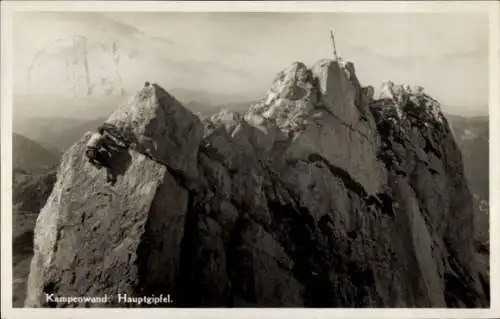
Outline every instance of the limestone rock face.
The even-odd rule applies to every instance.
[[[171,294],[176,307],[483,307],[488,305],[485,282],[480,276],[474,261],[471,196],[464,178],[460,153],[438,103],[418,88],[389,84],[381,98],[373,99],[373,88],[360,86],[352,63],[323,60],[309,68],[298,61],[279,73],[265,97],[243,114],[225,111],[198,120],[158,86],[142,90],[130,103],[107,119],[128,135],[136,146],[116,157],[113,167],[119,174],[115,186],[104,185],[105,174],[87,163],[83,155],[84,137],[64,154],[53,191],[40,214],[35,231],[35,251],[28,286],[27,306],[44,306],[43,293],[98,296],[120,292],[132,295]],[[185,177],[196,182],[189,187],[184,183]]]
[[[148,100],[135,100],[115,112],[108,121],[124,131],[130,124],[131,131],[140,142],[134,147],[114,155],[111,163],[112,171],[117,177],[116,185],[106,184],[106,173],[90,164],[85,155],[85,144],[91,133],[86,135],[63,155],[52,192],[38,217],[35,230],[34,251],[28,283],[26,306],[46,306],[44,292],[51,292],[67,296],[84,296],[123,293],[133,294],[143,290],[153,290],[161,279],[162,289],[173,290],[175,278],[179,268],[179,250],[187,207],[188,191],[176,182],[182,177],[193,178],[197,175],[197,154],[202,132],[201,122],[158,87],[149,88]],[[171,136],[160,135],[174,128],[165,128],[174,123],[179,130],[186,128],[192,135],[182,136],[177,132]],[[156,150],[145,149],[145,138],[159,146]],[[170,173],[171,169],[175,173],[177,180]],[[139,98],[143,90],[134,99]],[[150,243],[154,235],[154,244]],[[164,164],[172,164],[173,168]]]
[[[395,197],[402,207],[400,214],[407,215],[413,226],[413,249],[415,249],[418,270],[422,275],[423,281],[419,284],[426,292],[426,298],[432,302],[438,301],[443,304],[443,295],[440,291],[444,292],[444,300],[448,306],[463,306],[472,307],[483,304],[484,293],[480,283],[476,262],[473,258],[473,228],[472,199],[463,172],[462,157],[447,121],[440,110],[439,103],[423,93],[423,89],[393,85],[394,98],[390,100],[385,98],[373,102],[371,107],[381,133],[383,147],[380,151],[380,158],[388,168],[390,184],[393,192],[399,192],[400,196]],[[464,298],[459,291],[468,291],[468,297]],[[450,288],[455,285],[463,288]]]
[[[363,98],[364,94],[369,94],[360,85],[355,73],[353,64],[349,62],[345,64],[326,60],[322,60],[315,64],[310,70],[300,63],[295,63],[287,69],[279,74],[263,103],[252,108],[249,114],[260,114],[265,118],[275,122],[282,130],[290,134],[292,138],[283,156],[285,161],[305,160],[312,154],[318,154],[331,163],[344,169],[355,177],[369,193],[376,193],[383,185],[385,181],[385,170],[376,158],[376,152],[379,147],[380,138],[375,127],[375,123],[368,109],[369,98]]]
[[[115,125],[120,133],[127,138],[128,142],[132,143],[138,151],[151,157],[155,160],[166,164],[170,167],[183,173],[187,177],[195,180],[198,176],[197,163],[197,152],[203,133],[203,127],[199,119],[160,86],[154,84],[144,88],[131,98],[129,102],[121,107],[110,116],[106,122]]]

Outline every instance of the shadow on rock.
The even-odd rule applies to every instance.
[[[127,149],[121,149],[117,150],[110,151],[111,155],[109,161],[110,165],[108,173],[115,179],[119,176],[123,176],[130,166],[132,162],[132,157]]]

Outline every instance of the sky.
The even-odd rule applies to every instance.
[[[127,89],[139,87],[145,79],[156,82],[166,88],[187,88],[218,94],[232,94],[244,96],[263,96],[277,73],[295,61],[301,61],[310,66],[322,59],[331,57],[330,29],[334,30],[338,54],[345,60],[353,61],[360,84],[378,87],[384,81],[424,86],[426,92],[441,102],[445,111],[458,114],[488,114],[488,16],[480,13],[218,13],[128,12],[112,13],[61,12],[57,13],[16,12],[13,19],[14,91],[18,93],[62,92],[67,90],[69,73],[75,71],[81,75],[83,68],[81,64],[71,69],[67,63],[78,56],[77,39],[85,38],[92,78],[108,80],[95,80],[97,88],[118,83]],[[111,53],[113,41],[117,45],[118,59]]]

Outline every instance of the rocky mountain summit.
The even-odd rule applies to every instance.
[[[353,63],[322,60],[310,68],[298,61],[278,74],[266,96],[243,114],[225,111],[202,119],[194,115],[157,84],[144,88],[111,115],[107,122],[114,124],[133,147],[113,159],[112,166],[119,178],[114,186],[106,184],[106,174],[88,163],[84,155],[88,133],[63,154],[54,187],[37,220],[34,237],[34,256],[32,260],[25,305],[29,307],[64,306],[47,304],[44,293],[72,296],[99,296],[123,293],[136,296],[171,294],[176,307],[488,307],[489,279],[477,266],[474,258],[472,198],[464,176],[461,154],[437,102],[425,94],[423,89],[385,83],[380,97],[375,99],[373,88],[360,86]],[[114,300],[105,306],[128,306]],[[104,306],[97,304],[75,304],[71,306]]]

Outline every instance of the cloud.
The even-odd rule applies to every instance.
[[[431,51],[427,54],[415,54],[395,55],[390,53],[392,52],[384,53],[378,52],[372,49],[360,45],[350,44],[347,50],[351,50],[355,54],[370,56],[385,62],[397,65],[405,65],[417,61],[421,63],[442,62],[460,62],[460,60],[477,59],[488,59],[488,51],[481,48],[438,54]]]
[[[134,26],[130,24],[119,21],[114,18],[108,14],[104,13],[92,13],[99,17],[101,21],[97,21],[99,22],[107,27],[112,29],[112,31],[122,36],[131,37],[148,40],[154,43],[170,46],[177,44],[174,40],[160,36],[151,36],[145,32]]]
[[[243,78],[247,78],[250,76],[249,72],[237,68],[231,67],[217,61],[211,61],[207,62],[199,61],[193,59],[189,60],[176,60],[165,56],[162,51],[166,49],[168,50],[173,45],[181,46],[176,41],[162,36],[151,36],[130,24],[118,21],[108,15],[100,14],[104,18],[110,21],[105,21],[106,25],[113,25],[113,31],[118,31],[122,35],[132,35],[139,41],[138,46],[142,42],[147,42],[153,52],[160,56],[161,60],[170,65],[174,64],[181,68],[192,71],[202,73],[210,72],[212,68],[220,72],[222,77],[226,72]],[[218,50],[226,52],[228,46],[214,45]],[[167,45],[169,48],[163,48],[162,45]],[[237,46],[231,45],[233,49]],[[160,44],[160,48],[156,46]]]
[[[439,60],[444,60],[448,61],[453,60],[474,59],[488,59],[489,54],[488,53],[488,49],[476,48],[476,49],[465,51],[450,52],[439,57]]]

